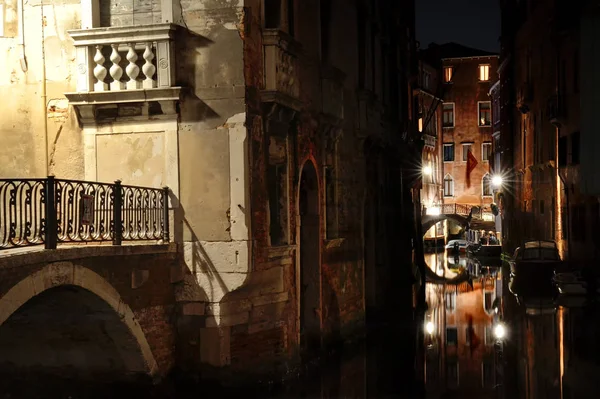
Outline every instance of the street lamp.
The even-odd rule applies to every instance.
[[[427,165],[423,167],[423,171],[422,171],[424,175],[428,176],[432,175],[432,167],[429,165]]]
[[[502,176],[498,175],[494,175],[492,178],[492,185],[495,187],[499,187],[502,185],[503,181],[503,180]]]

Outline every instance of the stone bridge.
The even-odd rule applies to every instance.
[[[176,244],[152,245],[84,246],[60,247],[53,251],[30,250],[16,255],[12,250],[0,255],[0,370],[31,372],[37,370],[64,375],[75,371],[78,376],[116,376],[147,375],[158,378],[168,372],[174,364],[176,356],[175,292],[172,274],[178,267]]]
[[[461,225],[465,226],[467,222],[470,213],[472,217],[471,227],[478,229],[481,227],[489,230],[494,224],[493,220],[493,215],[489,207],[485,207],[461,204],[444,204],[440,209],[440,215],[427,215],[424,210],[421,221],[423,234],[425,233],[438,222],[449,219],[456,221]],[[491,221],[487,220],[488,218],[492,219]],[[476,227],[473,226],[474,223]]]

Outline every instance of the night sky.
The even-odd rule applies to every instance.
[[[499,52],[500,14],[498,0],[416,0],[416,34],[422,50],[427,47],[431,41],[439,44],[450,42],[456,42],[466,46],[488,51]]]

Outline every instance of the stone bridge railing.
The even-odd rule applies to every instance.
[[[113,245],[121,245],[122,241],[161,240],[165,242],[169,241],[168,188],[161,189],[122,185],[119,180],[112,184],[105,183],[49,178],[29,179],[0,179],[0,250],[11,248],[45,244],[45,249],[56,249],[57,243],[90,242],[112,241]]]
[[[440,206],[440,215],[457,215],[467,217],[472,211],[472,219],[493,220],[493,214],[490,206],[488,205],[481,206],[465,204],[455,204],[444,204]],[[423,207],[423,215],[427,214],[426,213],[426,209],[427,208]]]

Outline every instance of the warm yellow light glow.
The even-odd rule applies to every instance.
[[[432,207],[426,209],[426,215],[436,216],[440,215],[441,211],[439,207]]]
[[[427,165],[423,167],[423,174],[428,176],[432,175],[432,167],[429,165]]]
[[[500,323],[496,325],[494,329],[494,335],[497,339],[502,340],[506,335],[506,330],[503,324],[501,323]]]
[[[426,328],[427,333],[432,334],[434,331],[434,325],[432,321],[427,321],[425,328]]]
[[[502,185],[503,181],[503,180],[502,176],[498,175],[494,175],[492,178],[492,185],[496,187],[500,187]]]
[[[419,118],[418,121],[418,128],[419,132],[422,132],[423,130],[423,118]]]

